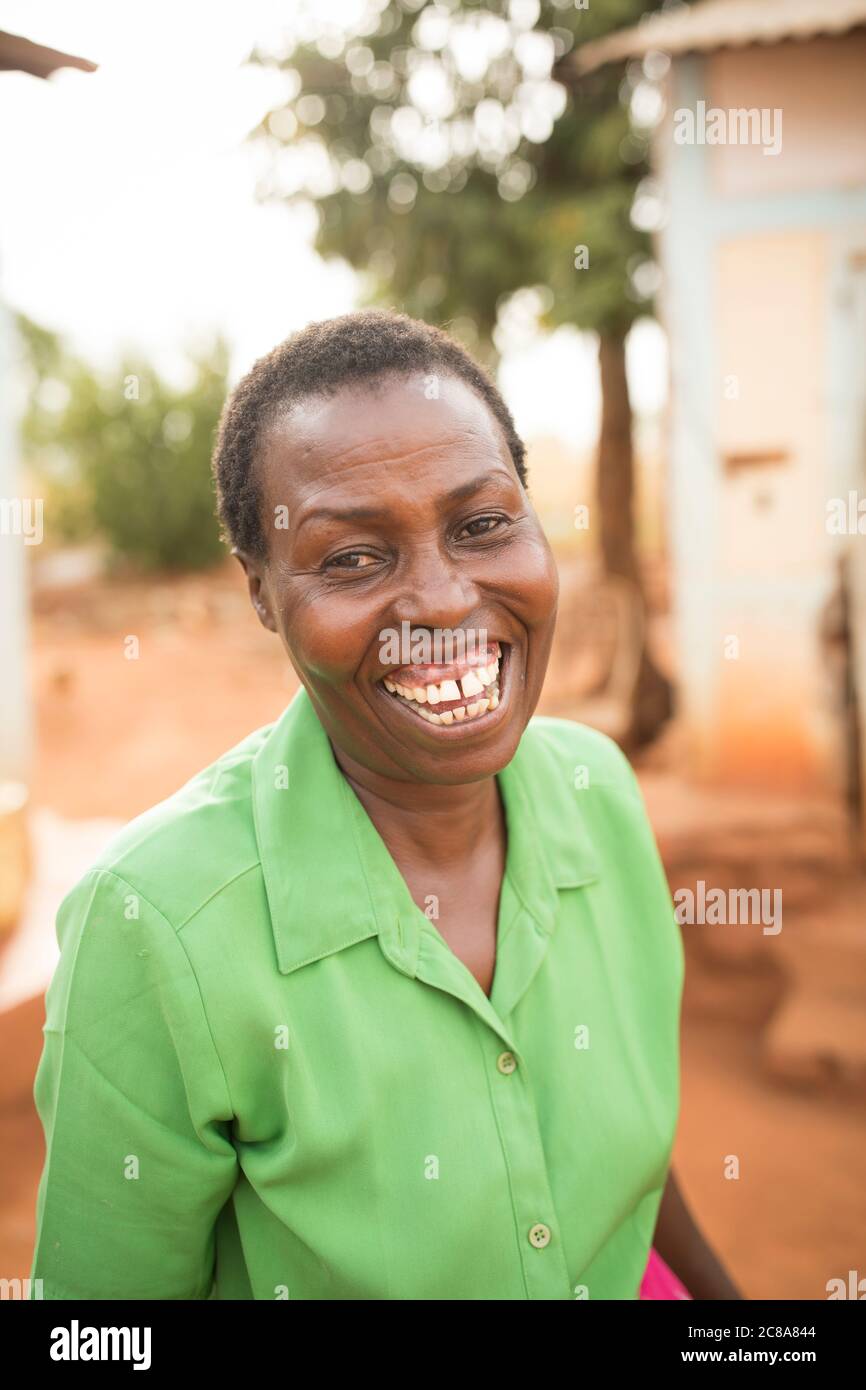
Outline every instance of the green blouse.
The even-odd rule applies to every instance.
[[[498,776],[509,831],[494,980],[489,998],[437,929],[435,895],[422,912],[337,763],[307,694],[301,689],[277,722],[256,732],[120,833],[59,908],[61,959],[48,991],[44,1048],[33,1090],[48,1146],[37,1204],[37,1241],[31,1275],[50,1299],[540,1300],[637,1298],[668,1169],[679,1107],[679,1019],[684,960],[670,895],[633,771],[614,742],[580,724],[539,716],[531,721],[512,761]]]

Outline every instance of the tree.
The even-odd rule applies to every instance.
[[[313,7],[302,9],[293,43],[281,55],[256,49],[250,61],[283,69],[288,94],[254,133],[274,155],[260,192],[264,198],[313,199],[319,214],[316,248],[325,256],[341,256],[365,275],[367,302],[395,304],[412,315],[447,323],[490,368],[496,365],[496,325],[503,301],[520,289],[539,286],[540,323],[550,327],[567,324],[598,333],[603,405],[598,458],[599,542],[605,571],[631,586],[641,611],[645,603],[634,538],[632,424],[625,368],[625,341],[633,320],[648,310],[649,241],[630,218],[636,190],[647,171],[647,137],[631,126],[628,99],[641,76],[602,70],[577,83],[568,62],[574,45],[631,22],[659,6],[659,0],[593,0],[591,7],[569,0],[487,0],[482,3],[369,0],[350,29],[338,28]],[[670,713],[670,690],[643,643],[626,742],[636,746],[650,739]]]

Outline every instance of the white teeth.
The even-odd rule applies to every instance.
[[[480,694],[484,688],[478,672],[470,671],[460,679],[460,684],[463,695],[467,697]]]
[[[447,726],[473,720],[499,707],[500,695],[497,685],[500,667],[500,657],[485,666],[473,667],[457,680],[449,679],[423,687],[408,687],[383,676],[382,683],[387,691],[415,705],[418,715],[430,723]],[[444,701],[451,702],[461,700],[468,701],[454,709],[436,713],[430,707]]]
[[[499,696],[497,692],[493,692],[489,698],[485,697],[466,706],[460,706],[454,710],[444,711],[440,714],[434,712],[422,706],[418,706],[418,714],[428,722],[439,725],[449,726],[456,722],[470,721],[484,714],[488,709],[493,710],[499,706]]]

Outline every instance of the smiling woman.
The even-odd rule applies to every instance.
[[[535,716],[554,631],[558,588],[555,565],[526,490],[523,447],[496,387],[447,335],[399,315],[370,311],[312,325],[256,364],[225,406],[214,461],[223,523],[261,623],[278,636],[303,686],[286,711],[123,831],[60,908],[61,963],[51,987],[36,1097],[47,1139],[33,1271],[48,1298],[269,1299],[637,1299],[654,1235],[697,1297],[737,1297],[692,1223],[669,1170],[679,1103],[678,1037],[684,951],[635,776],[616,744],[584,726]],[[396,630],[434,644],[394,654],[383,638]],[[464,638],[457,654],[434,645],[445,632]]]

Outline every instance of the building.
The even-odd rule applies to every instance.
[[[0,902],[0,938],[16,924],[27,877],[26,792],[31,738],[26,660],[27,632],[26,560],[22,515],[31,511],[33,500],[22,497],[16,435],[7,397],[13,351],[11,318],[4,304],[0,301]],[[61,67],[73,67],[91,73],[97,66],[90,61],[40,45],[16,35],[0,32],[0,71],[20,71],[45,79]]]
[[[658,245],[664,284],[661,306],[671,349],[670,481],[671,537],[681,679],[680,709],[697,773],[712,780],[843,791],[861,809],[866,760],[866,0],[698,0],[578,49],[574,59],[580,74],[609,62],[638,60],[661,81],[665,109],[653,136],[654,161],[665,213]]]

